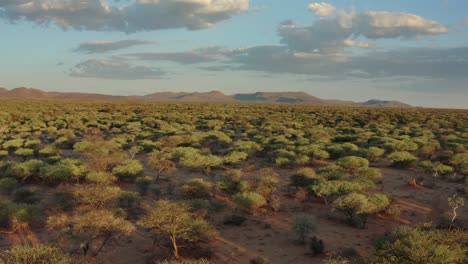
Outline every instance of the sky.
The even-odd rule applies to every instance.
[[[453,108],[468,108],[468,0],[337,0],[320,2],[297,0],[42,0],[0,0],[0,88],[33,87],[48,91],[75,92],[88,92],[119,95],[141,95],[163,91],[205,92],[215,90],[228,94],[264,91],[304,91],[321,98],[363,101],[371,99],[398,100],[417,106]]]

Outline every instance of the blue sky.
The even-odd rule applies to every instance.
[[[320,2],[297,0],[133,0],[116,2],[108,0],[0,0],[0,30],[1,34],[0,87],[12,88],[24,86],[53,91],[93,92],[110,94],[139,95],[161,91],[204,91],[219,90],[229,94],[241,92],[272,91],[305,91],[324,98],[364,101],[373,98],[402,101],[419,106],[468,108],[468,0],[414,0],[410,1],[340,0]]]

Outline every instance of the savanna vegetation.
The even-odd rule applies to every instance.
[[[468,212],[465,203],[468,193],[468,111],[448,110],[294,106],[288,105],[174,104],[130,102],[22,101],[0,101],[0,263],[17,263],[257,263],[468,263]]]

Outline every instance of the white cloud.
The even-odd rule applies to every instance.
[[[336,7],[330,4],[323,2],[319,2],[317,3],[313,3],[308,6],[309,11],[316,13],[318,16],[322,17],[326,17],[331,15],[336,12]]]
[[[108,0],[19,0],[15,1],[9,0],[0,2],[0,16],[11,22],[24,20],[42,24],[54,24],[66,29],[71,28],[81,30],[110,31],[120,31],[129,33],[154,30],[176,28],[186,28],[192,30],[213,27],[216,23],[228,19],[232,16],[248,10],[249,6],[249,0],[141,0],[131,1],[127,6],[117,7],[109,4]]]
[[[385,38],[396,38],[400,37],[407,38],[411,38],[419,36],[435,35],[447,33],[449,29],[435,21],[429,20],[413,14],[407,13],[390,12],[382,11],[369,11],[367,12],[356,15],[353,20],[353,26],[355,29],[355,34],[362,35],[372,39]]]
[[[376,11],[371,11],[360,13],[337,10],[334,15],[319,20],[309,26],[300,26],[291,21],[284,22],[279,26],[278,31],[281,38],[281,43],[285,44],[292,50],[304,52],[308,52],[329,53],[330,54],[343,52],[345,48],[350,46],[364,48],[369,48],[372,46],[364,42],[357,42],[353,40],[359,37],[370,39],[413,39],[418,37],[444,34],[448,32],[447,27],[437,22],[413,14],[396,12]]]
[[[364,42],[360,42],[352,39],[345,39],[343,42],[344,45],[350,47],[355,47],[364,48],[366,49],[373,48],[373,45],[369,43]]]
[[[73,51],[90,54],[95,53],[104,53],[108,52],[127,48],[138,45],[156,44],[157,42],[152,41],[138,40],[123,40],[119,41],[102,41],[88,42],[80,43],[78,47]]]
[[[74,77],[91,78],[114,79],[126,80],[149,79],[161,79],[165,74],[162,70],[146,66],[134,66],[117,59],[91,59],[78,64],[70,70],[69,75]]]

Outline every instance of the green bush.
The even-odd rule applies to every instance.
[[[39,201],[39,198],[37,193],[25,187],[21,187],[23,188],[16,189],[14,193],[14,201],[18,203],[22,203],[31,204],[35,203]]]
[[[321,254],[324,252],[325,248],[323,241],[324,240],[319,239],[315,236],[311,238],[309,242],[309,247],[311,251],[315,254]]]
[[[372,263],[392,264],[409,263],[446,264],[463,264],[468,262],[468,235],[466,231],[453,230],[435,229],[425,226],[413,228],[404,226],[399,228],[393,233],[380,239],[376,242],[375,251]]]
[[[44,163],[42,161],[33,159],[28,161],[20,163],[10,163],[5,172],[5,175],[9,177],[13,177],[23,182],[34,176],[36,176],[39,172]]]
[[[24,139],[12,139],[3,143],[3,148],[6,149],[17,149],[22,147],[24,143]]]
[[[70,256],[67,255],[60,250],[54,247],[40,244],[38,244],[31,246],[24,246],[14,247],[5,251],[0,254],[0,263],[9,264],[71,264],[72,260]]]
[[[390,154],[387,158],[392,161],[394,166],[397,167],[408,167],[418,160],[419,159],[410,153],[405,151],[398,151]]]
[[[120,179],[125,180],[133,180],[139,176],[142,176],[144,172],[144,168],[140,161],[136,160],[127,160],[122,163],[122,164],[115,167],[114,167],[112,171],[114,175],[118,176]]]
[[[118,197],[118,199],[120,207],[124,208],[125,209],[132,209],[138,206],[139,202],[140,204],[141,197],[137,192],[127,191],[121,191]]]
[[[46,183],[53,186],[57,185],[61,183],[70,182],[72,181],[77,182],[85,175],[87,167],[83,165],[81,161],[72,159],[64,159],[52,165],[46,165],[41,168],[39,174],[41,179]]]
[[[153,182],[153,178],[149,176],[143,176],[145,177],[140,177],[136,178],[135,183],[141,195],[146,195],[148,191],[149,187]]]
[[[2,178],[4,179],[0,179],[0,192],[4,194],[10,194],[14,192],[20,185],[18,181],[14,178]]]
[[[7,228],[14,229],[22,227],[29,225],[38,220],[38,216],[39,212],[37,208],[32,205],[22,204],[18,204],[3,200],[0,200],[0,226]]]
[[[116,177],[109,173],[105,172],[89,172],[85,177],[86,181],[90,183],[101,184],[110,184],[116,181]]]
[[[296,171],[290,178],[290,185],[293,186],[297,188],[302,187],[306,187],[317,182],[320,178],[316,173],[314,169],[310,168],[301,168]]]
[[[373,161],[378,161],[380,158],[385,152],[385,150],[377,147],[370,147],[367,152],[367,156],[368,160]]]
[[[292,228],[296,238],[296,241],[301,244],[305,244],[307,236],[312,232],[317,232],[317,227],[313,220],[310,216],[302,215],[300,216],[296,216],[293,220],[293,224]]]
[[[211,188],[212,184],[200,178],[196,178],[188,181],[184,184],[181,187],[181,192],[184,197],[184,198],[191,199],[198,199],[209,198],[211,195]]]
[[[30,157],[35,154],[33,149],[22,148],[20,148],[14,151],[15,155],[20,156],[24,158]]]
[[[255,192],[243,192],[245,193],[241,193],[234,196],[234,201],[241,209],[250,213],[252,213],[259,209],[267,204],[267,200],[260,194]]]
[[[352,174],[358,170],[363,168],[367,168],[369,166],[369,162],[367,159],[355,156],[348,156],[338,159],[336,162],[336,164]]]
[[[242,171],[238,170],[228,170],[227,172],[222,175],[222,179],[221,180],[217,182],[217,187],[221,190],[225,191],[232,194],[234,193],[247,191],[250,187],[250,183],[248,181],[244,180],[243,181]]]

